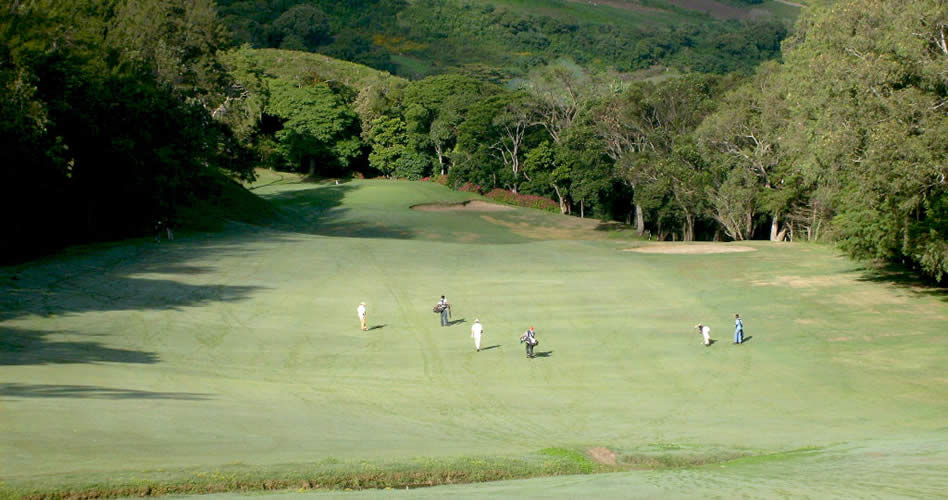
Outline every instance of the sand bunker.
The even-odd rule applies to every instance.
[[[753,247],[735,245],[719,244],[709,244],[654,244],[641,247],[624,249],[624,251],[629,251],[643,253],[674,254],[708,254],[748,252],[755,251]]]
[[[506,211],[513,210],[513,207],[476,200],[471,200],[459,203],[431,203],[412,205],[410,208],[414,210],[425,211],[462,211],[489,212]]]

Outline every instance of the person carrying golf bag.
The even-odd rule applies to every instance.
[[[520,342],[526,344],[526,354],[527,358],[535,358],[534,350],[535,346],[539,344],[538,340],[536,339],[535,334],[534,328],[532,325],[520,338]]]
[[[446,300],[445,296],[443,294],[440,300],[435,306],[433,310],[437,313],[440,313],[441,325],[442,327],[446,326],[450,326],[450,304]]]

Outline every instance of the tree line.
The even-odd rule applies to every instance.
[[[278,167],[313,172],[325,167],[409,179],[443,175],[451,188],[502,189],[554,198],[563,213],[629,221],[638,233],[660,239],[837,241],[854,256],[906,263],[938,281],[948,272],[948,205],[945,157],[948,146],[945,6],[936,1],[879,3],[868,0],[850,0],[807,12],[785,46],[784,60],[763,63],[752,76],[693,74],[651,81],[628,81],[622,73],[591,70],[566,59],[535,68],[516,82],[502,86],[461,74],[438,75],[411,82],[394,80],[352,88],[321,80],[317,70],[293,81],[270,78],[270,101],[262,115],[277,117],[283,126],[269,136],[276,144]],[[246,62],[262,53],[245,48]]]
[[[437,177],[454,189],[505,190],[553,198],[563,213],[629,221],[638,233],[665,240],[738,240],[751,239],[836,241],[855,256],[907,263],[937,281],[948,271],[948,204],[945,161],[948,138],[946,6],[937,0],[883,2],[847,0],[807,11],[783,46],[783,60],[763,63],[753,74],[656,74],[650,81],[633,80],[628,74],[563,59],[532,68],[520,78],[499,84],[461,71],[409,81],[378,75],[348,79],[323,69],[318,62],[277,71],[272,67],[293,53],[232,46],[212,0],[20,0],[8,5],[0,24],[0,105],[5,119],[0,125],[0,171],[7,183],[2,203],[9,220],[1,254],[7,256],[43,245],[140,234],[153,223],[214,194],[220,173],[247,178],[255,166],[295,170],[316,176],[379,175],[410,179]]]
[[[179,208],[212,195],[218,171],[245,177],[252,174],[251,154],[243,148],[229,127],[212,119],[208,111],[221,97],[227,78],[215,55],[231,41],[217,20],[213,1],[85,0],[16,0],[3,7],[0,19],[0,170],[3,180],[4,237],[0,246],[0,258],[22,258],[67,242],[79,242],[141,234],[161,218],[171,219]]]

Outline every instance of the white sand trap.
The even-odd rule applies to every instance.
[[[749,252],[757,250],[751,247],[736,245],[707,243],[691,244],[671,243],[667,244],[659,243],[641,247],[624,249],[624,251],[629,251],[643,253],[670,254],[706,254],[729,253]]]
[[[515,209],[509,206],[486,202],[479,200],[470,200],[459,203],[431,203],[412,205],[410,208],[414,210],[425,211],[463,211],[486,212],[508,211]]]

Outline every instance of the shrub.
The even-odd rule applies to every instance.
[[[418,180],[422,178],[426,172],[430,170],[431,163],[429,159],[423,155],[413,152],[407,152],[395,161],[395,165],[393,173],[395,177],[411,180]]]
[[[480,194],[482,190],[481,186],[474,184],[470,182],[465,182],[457,191],[466,192],[471,192]]]
[[[559,212],[559,205],[553,200],[540,196],[520,194],[498,188],[497,187],[484,195],[487,198],[502,203],[517,206],[542,210],[557,213]]]

